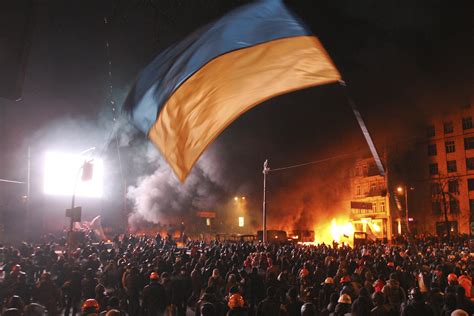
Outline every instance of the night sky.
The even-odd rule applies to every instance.
[[[9,69],[1,75],[3,86],[20,77],[20,61],[11,58],[24,52],[23,39],[29,42],[29,54],[25,64],[25,77],[19,101],[0,98],[1,149],[0,178],[25,179],[25,151],[28,143],[36,153],[51,148],[80,151],[88,146],[100,147],[110,128],[112,113],[107,91],[109,84],[105,43],[109,40],[114,99],[120,105],[139,71],[161,51],[196,29],[247,1],[204,0],[200,1],[166,0],[67,1],[57,0],[11,1],[0,4],[0,18],[5,15],[10,26],[0,34],[0,44],[8,53],[0,56],[0,69]],[[424,119],[428,114],[472,102],[473,44],[472,1],[379,1],[375,0],[353,1],[294,1],[285,2],[310,27],[326,48],[348,85],[350,94],[359,107],[378,147],[424,132]],[[223,200],[235,192],[249,195],[255,209],[260,209],[262,162],[269,157],[271,167],[279,167],[328,157],[349,152],[367,153],[367,147],[340,87],[334,84],[299,91],[270,100],[250,111],[231,125],[210,148],[228,182],[222,192]],[[273,183],[275,192],[287,186],[298,187],[303,178],[317,179],[322,170],[315,167],[279,175]],[[127,180],[133,183],[145,170],[128,166]],[[144,135],[134,134],[131,144],[143,143]],[[3,87],[0,91],[4,97],[12,97],[12,89]],[[121,149],[126,153],[133,152],[133,147],[127,146]],[[306,185],[317,187],[317,180]],[[11,200],[11,189],[4,189]],[[3,5],[13,10],[1,10]],[[104,16],[110,22],[104,25]],[[337,168],[331,164],[323,167]]]

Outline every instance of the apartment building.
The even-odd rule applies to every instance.
[[[417,225],[419,231],[445,234],[447,228],[454,233],[474,233],[474,122],[474,106],[452,107],[449,112],[442,113],[429,118],[424,140],[418,145],[419,149],[418,154],[425,163],[421,167],[420,173],[421,177],[419,187],[425,186],[428,190],[421,190],[415,197],[423,202],[418,204],[421,209],[417,211],[419,219]]]

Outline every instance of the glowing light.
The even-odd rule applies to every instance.
[[[242,196],[241,199],[244,200],[246,199],[245,196]]]
[[[354,228],[352,224],[353,223],[348,222],[342,225],[338,225],[336,220],[334,217],[331,222],[331,228],[330,230],[333,241],[339,242],[343,241],[343,238],[349,238],[353,236],[354,232]]]
[[[400,186],[398,187],[397,188],[397,192],[402,193],[403,192],[403,188]]]
[[[238,217],[238,226],[240,227],[244,227],[244,217]]]
[[[381,230],[380,226],[378,224],[374,223],[373,222],[372,226],[375,232],[380,232]]]
[[[86,159],[82,156],[55,152],[47,152],[45,156],[44,175],[44,185],[43,189],[45,194],[54,195],[70,196],[73,194],[76,178],[77,180],[76,196],[95,197],[101,197],[103,193],[103,161],[100,159],[94,159],[93,162],[94,167],[92,178],[87,181],[81,181],[81,173],[80,169]]]
[[[234,200],[237,201],[238,201],[238,197],[234,197]]]
[[[207,226],[211,226],[211,219],[210,218],[206,218],[206,224]]]

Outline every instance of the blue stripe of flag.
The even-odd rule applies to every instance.
[[[129,112],[135,125],[146,134],[155,122],[162,107],[173,93],[186,80],[210,61],[226,53],[270,41],[288,37],[310,35],[311,33],[297,17],[290,12],[280,0],[263,0],[238,8],[211,24],[204,27],[188,36],[182,41],[170,47],[161,53],[140,73],[125,102],[124,109]]]

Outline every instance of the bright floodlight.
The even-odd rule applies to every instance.
[[[54,152],[47,152],[45,156],[44,183],[44,193],[52,195],[61,195],[72,196],[76,179],[77,181],[76,196],[95,197],[101,197],[103,193],[103,161],[100,159],[94,158],[92,162],[93,164],[93,174],[92,179],[85,181],[81,181],[82,170],[79,171],[84,163],[85,157],[77,155]]]

